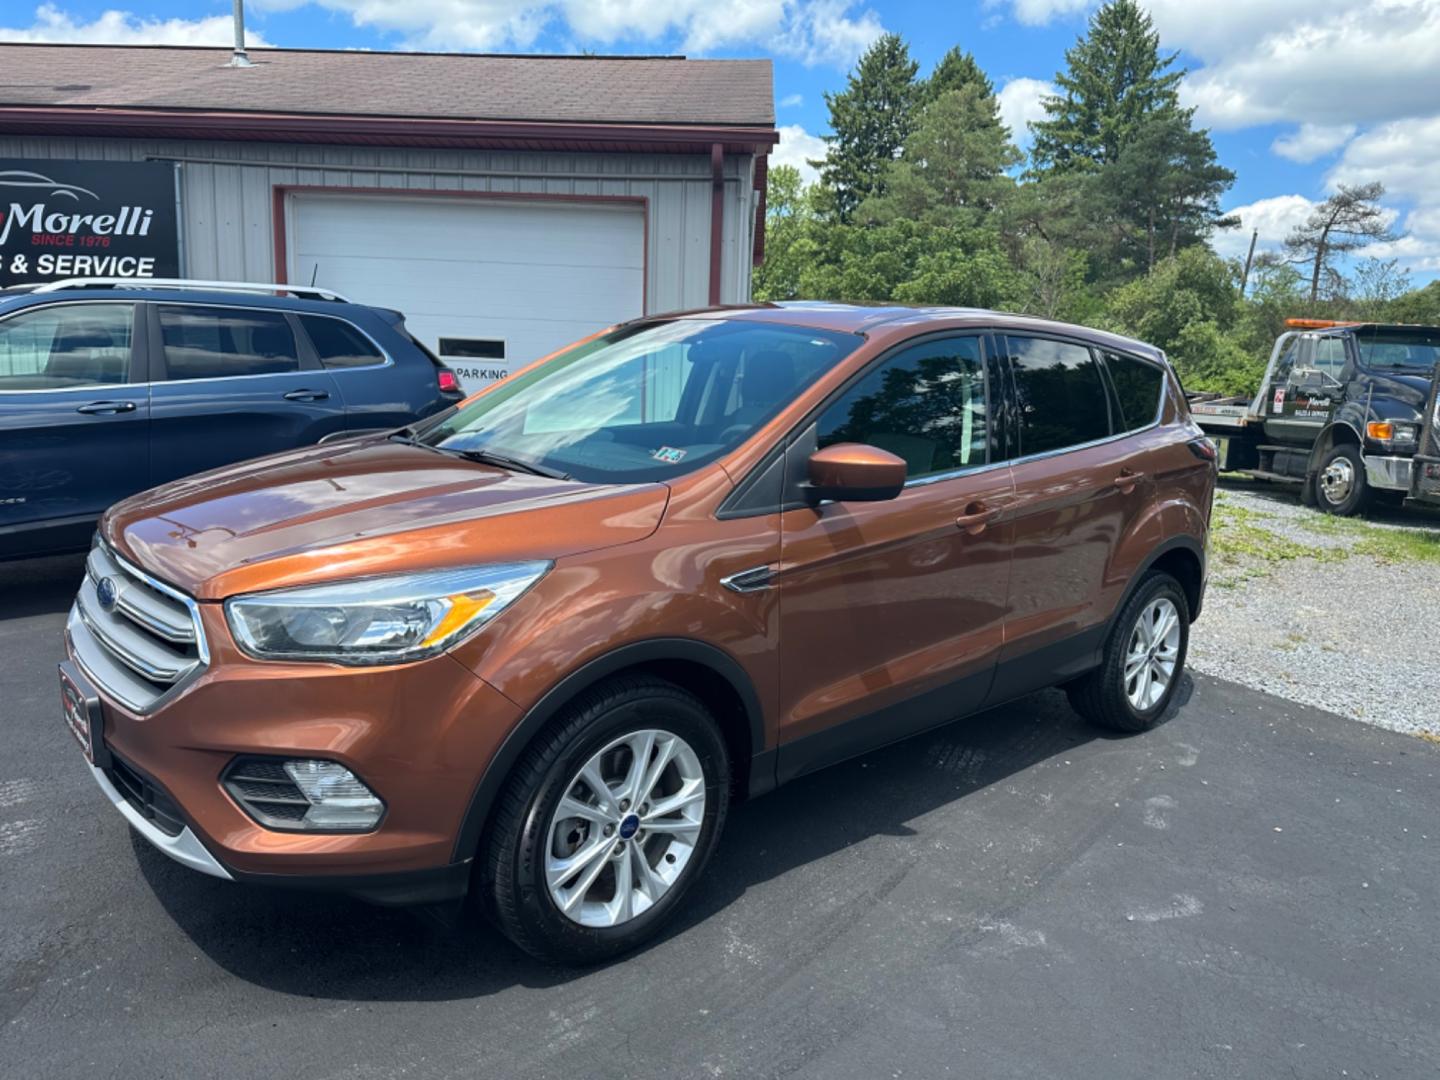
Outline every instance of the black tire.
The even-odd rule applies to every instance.
[[[1064,687],[1073,708],[1088,721],[1098,726],[1123,732],[1134,733],[1151,729],[1167,711],[1182,680],[1188,648],[1190,617],[1188,602],[1183,589],[1175,578],[1161,571],[1151,571],[1142,581],[1117,616],[1106,644],[1100,667]],[[1161,598],[1170,599],[1179,617],[1179,641],[1173,673],[1162,696],[1147,708],[1139,709],[1128,697],[1124,668],[1131,642],[1142,613],[1147,611]]]
[[[1315,475],[1314,490],[1316,506],[1325,512],[1337,516],[1351,516],[1359,513],[1367,506],[1373,491],[1368,485],[1364,464],[1358,447],[1348,443],[1335,446],[1324,454]],[[1352,479],[1344,496],[1336,498],[1327,493],[1327,470],[1339,462],[1342,468],[1347,468]]]
[[[619,676],[589,690],[571,704],[522,756],[497,803],[476,868],[485,876],[478,886],[490,917],[514,943],[537,958],[573,964],[595,963],[634,950],[656,935],[702,872],[722,832],[730,791],[730,768],[724,739],[711,715],[697,697],[670,682],[649,676]],[[678,735],[697,753],[703,773],[706,796],[704,815],[693,853],[666,892],[651,907],[624,924],[606,927],[584,926],[564,915],[551,895],[545,879],[545,857],[552,814],[579,769],[611,741],[630,732],[654,727]]]

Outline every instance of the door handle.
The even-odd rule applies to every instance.
[[[96,401],[79,406],[75,409],[79,413],[93,415],[103,415],[134,412],[137,404],[131,401]]]
[[[971,535],[977,535],[985,530],[987,525],[999,517],[1002,511],[997,507],[987,507],[983,502],[972,502],[965,507],[965,513],[955,519],[956,526],[964,530]]]
[[[284,398],[289,401],[306,402],[322,401],[328,398],[328,392],[321,390],[300,389],[284,393]]]
[[[1115,480],[1115,485],[1122,494],[1129,494],[1134,490],[1137,484],[1145,478],[1146,473],[1123,468]]]

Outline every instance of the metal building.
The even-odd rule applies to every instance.
[[[13,228],[0,224],[0,282],[104,272],[322,284],[358,300],[402,309],[412,330],[473,386],[579,336],[637,314],[748,300],[751,268],[763,251],[765,157],[776,143],[770,61],[634,57],[572,57],[254,50],[250,67],[234,66],[226,49],[0,44],[0,206]],[[141,182],[146,195],[102,213],[107,181],[131,191]]]

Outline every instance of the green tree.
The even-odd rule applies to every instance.
[[[1388,307],[1386,317],[1388,321],[1420,324],[1433,326],[1440,325],[1440,280],[1435,280],[1422,288],[1413,290],[1395,299]]]
[[[1175,256],[1181,248],[1205,241],[1216,227],[1233,227],[1237,221],[1221,216],[1220,198],[1233,183],[1236,174],[1220,165],[1207,133],[1192,129],[1188,110],[1164,109],[1152,113],[1137,124],[1113,163],[1102,167],[1093,186],[1097,202],[1108,204],[1122,258],[1132,265],[1153,269],[1159,258]]]
[[[953,46],[941,59],[921,86],[920,95],[922,103],[929,104],[947,92],[976,86],[982,98],[993,98],[995,94],[994,84],[974,59],[973,55]],[[998,111],[994,121],[999,124]]]
[[[973,81],[942,93],[922,110],[917,128],[905,142],[901,157],[890,166],[883,193],[873,195],[859,206],[858,221],[881,222],[902,218],[925,220],[949,219],[961,211],[972,221],[979,214],[996,209],[1015,186],[1005,171],[1022,159],[1009,139],[1007,130],[999,120],[997,100],[981,83]]]
[[[816,256],[801,277],[801,296],[846,301],[898,301],[904,303],[991,307],[1012,307],[1020,290],[1016,273],[992,230],[925,223],[909,218],[865,226],[826,223],[815,230],[819,243]]]
[[[1113,291],[1107,299],[1106,323],[1113,329],[1140,338],[1165,350],[1187,388],[1228,393],[1254,393],[1265,360],[1247,348],[1237,324],[1240,311],[1237,268],[1204,247],[1194,246],[1158,263],[1153,272]]]
[[[757,300],[763,301],[796,299],[801,297],[801,278],[806,268],[814,259],[818,248],[812,234],[816,217],[812,191],[804,185],[798,169],[792,166],[779,165],[770,168],[767,176],[764,258],[752,275],[752,295]]]
[[[845,91],[825,94],[832,134],[827,137],[827,157],[814,163],[819,168],[829,207],[840,221],[847,223],[864,198],[882,193],[889,170],[913,130],[920,88],[915,79],[919,65],[911,58],[906,44],[898,35],[886,34],[876,40],[865,52],[848,78]]]
[[[1115,162],[1148,117],[1157,112],[1179,109],[1177,87],[1185,72],[1181,69],[1171,70],[1177,54],[1162,56],[1151,18],[1135,0],[1113,0],[1097,10],[1090,20],[1087,32],[1066,54],[1066,70],[1057,73],[1056,82],[1061,92],[1043,100],[1047,118],[1032,124],[1033,139],[1032,162],[1036,171],[1083,169]]]

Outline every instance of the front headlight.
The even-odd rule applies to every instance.
[[[359,665],[405,663],[439,653],[482,626],[520,596],[550,568],[549,562],[527,562],[363,579],[342,583],[251,594],[226,600],[225,609],[230,629],[244,653],[260,659],[314,660]]]

